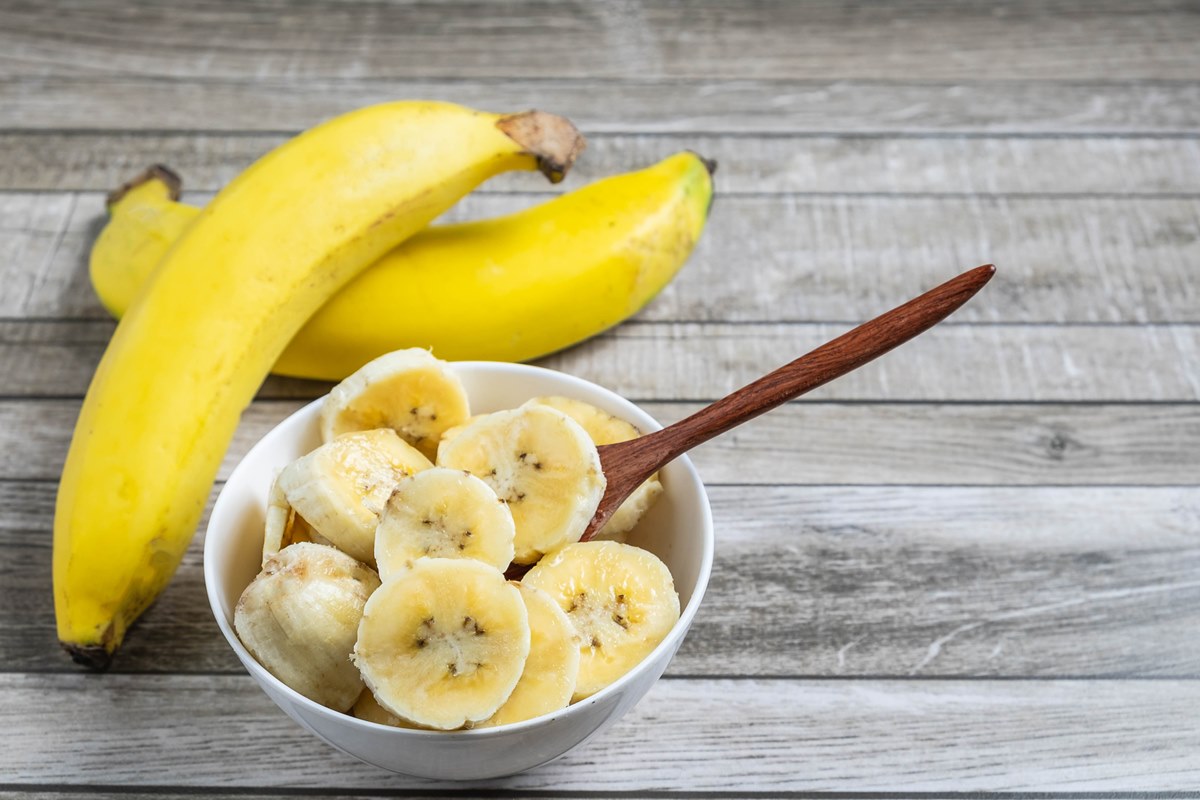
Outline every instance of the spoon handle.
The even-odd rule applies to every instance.
[[[989,281],[995,272],[994,265],[984,265],[969,271],[857,327],[666,428],[631,441],[599,447],[601,465],[610,485],[583,539],[590,538],[625,497],[654,472],[687,451],[767,411],[858,368],[936,325],[965,303]]]

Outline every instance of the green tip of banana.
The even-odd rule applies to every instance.
[[[718,162],[714,159],[707,158],[695,151],[689,149],[687,152],[692,153],[703,165],[706,169],[710,177],[714,175],[718,167]]]

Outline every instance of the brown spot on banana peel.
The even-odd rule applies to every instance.
[[[153,180],[158,180],[166,186],[170,200],[175,201],[179,200],[182,188],[182,178],[171,169],[161,164],[154,164],[132,179],[108,194],[106,198],[106,207],[110,208],[121,200],[128,192],[137,187]]]
[[[563,117],[536,110],[531,110],[501,118],[496,124],[497,128],[523,148],[524,152],[536,158],[539,170],[553,183],[560,182],[586,147],[584,137],[570,121]]]

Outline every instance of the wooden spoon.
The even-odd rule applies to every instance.
[[[607,486],[598,508],[580,540],[590,540],[626,498],[651,475],[682,454],[716,436],[859,367],[897,347],[942,321],[978,292],[992,278],[996,267],[987,264],[969,271],[852,330],[666,428],[626,442],[601,446],[598,450]]]

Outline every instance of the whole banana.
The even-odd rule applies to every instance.
[[[538,169],[558,181],[583,146],[577,130],[565,119],[538,112],[502,116],[442,103],[396,102],[366,108],[331,120],[276,148],[235,179],[189,224],[133,299],[109,344],[84,399],[59,486],[54,527],[53,574],[58,637],[75,660],[94,668],[106,667],[129,625],[165,587],[195,530],[217,470],[243,410],[290,339],[313,312],[362,269],[421,228],[485,179],[505,170]]]
[[[579,342],[633,315],[667,284],[686,261],[704,226],[712,195],[712,164],[691,152],[678,153],[649,168],[609,178],[518,213],[497,219],[428,227],[389,252],[338,292],[303,326],[272,369],[279,374],[338,381],[379,355],[404,347],[430,347],[440,359],[524,361]],[[111,312],[119,316],[165,252],[199,209],[177,202],[178,178],[158,167],[123,189],[110,202],[111,218],[91,253],[91,277],[98,295]]]

